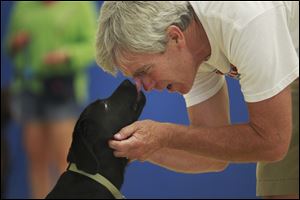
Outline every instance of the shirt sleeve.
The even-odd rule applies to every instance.
[[[247,102],[256,102],[264,100],[274,96],[280,92],[299,76],[299,59],[292,40],[286,18],[286,14],[283,7],[276,7],[255,18],[239,30],[232,40],[229,58],[232,63],[237,66],[241,75],[240,80],[241,87],[244,97]]]
[[[198,71],[194,81],[193,87],[192,88],[188,94],[184,95],[185,103],[186,101],[186,106],[189,107],[195,105],[204,101],[208,99],[218,92],[222,87],[225,81],[225,80],[224,76],[219,75],[214,72],[204,72]],[[200,68],[201,70],[201,65]]]

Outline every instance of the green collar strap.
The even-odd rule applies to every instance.
[[[79,173],[92,179],[99,183],[108,189],[116,199],[125,199],[125,198],[117,188],[107,179],[103,176],[98,173],[94,175],[90,174],[78,169],[75,163],[70,163],[68,170]]]

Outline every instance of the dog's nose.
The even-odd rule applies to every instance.
[[[134,80],[136,85],[137,93],[139,93],[141,91],[142,87],[142,81],[140,79],[136,78]]]

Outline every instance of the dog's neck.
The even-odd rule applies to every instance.
[[[85,172],[90,174],[94,174],[99,173],[107,179],[114,185],[119,189],[120,189],[124,180],[125,166],[126,168],[127,160],[124,158],[117,158],[113,155],[113,151],[108,145],[108,141],[105,140],[100,142],[97,142],[97,146],[88,148],[82,137],[74,137],[73,139],[70,151],[67,159],[69,163],[75,163],[79,169]]]
[[[109,190],[114,197],[114,198],[119,199],[123,199],[125,198],[120,191],[120,189],[116,188],[110,181],[103,176],[98,173],[94,175],[89,174],[83,171],[78,169],[76,165],[77,164],[71,163],[70,164],[67,170],[72,171],[78,173],[91,179],[92,179],[102,185],[108,190]]]
[[[127,164],[127,161],[122,158],[118,158],[114,157],[113,153],[111,149],[109,149],[105,151],[102,151],[101,155],[98,157],[101,157],[101,160],[99,160],[100,166],[99,164],[99,168],[97,172],[105,177],[109,180],[119,189],[120,189],[123,183],[124,179],[124,175],[126,166],[124,163],[125,161]],[[109,157],[109,162],[105,162],[108,160]]]

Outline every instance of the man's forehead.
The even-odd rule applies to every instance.
[[[123,52],[120,56],[119,54],[119,58],[116,62],[117,66],[122,73],[126,76],[132,76],[135,69],[138,65],[138,57],[140,57],[131,53],[125,53]]]
[[[148,67],[153,65],[154,64],[150,61],[153,60],[153,55],[150,54],[126,53],[123,52],[121,57],[119,57],[118,63],[118,67],[122,73],[126,76],[130,77],[134,77],[145,70]]]

